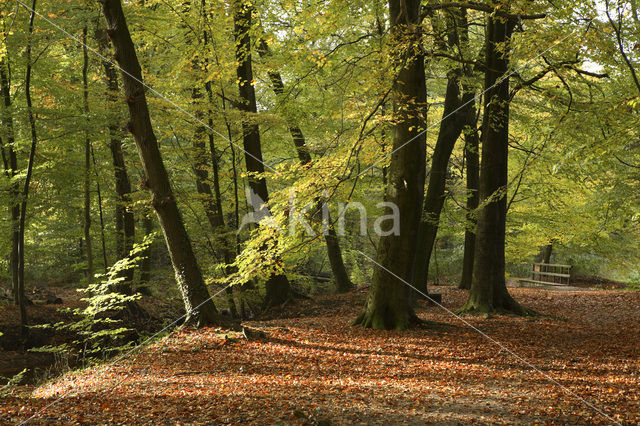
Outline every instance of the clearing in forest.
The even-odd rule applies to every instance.
[[[347,325],[358,313],[366,292],[361,289],[343,296],[329,296],[292,305],[269,320],[247,323],[249,340],[238,334],[225,334],[216,329],[182,330],[158,341],[126,359],[68,375],[38,388],[19,388],[10,396],[0,399],[0,423],[17,423],[26,419],[60,397],[60,401],[42,412],[32,422],[65,424],[80,423],[266,423],[313,424],[376,423],[383,424],[412,423],[465,424],[470,422],[519,424],[548,423],[612,423],[604,417],[439,308],[423,307],[417,310],[422,318],[449,324],[437,329],[418,329],[406,332],[367,330]],[[545,316],[535,319],[504,317],[466,319],[526,359],[547,374],[616,420],[628,424],[640,422],[640,293],[609,291],[552,291],[541,289],[518,288],[510,290],[516,299]],[[445,307],[455,310],[464,303],[466,292],[442,287]]]

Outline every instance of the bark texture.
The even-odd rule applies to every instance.
[[[147,179],[145,183],[152,196],[152,204],[156,212],[167,246],[175,273],[175,277],[182,296],[187,314],[186,322],[199,326],[224,322],[210,297],[174,196],[166,169],[164,165],[150,119],[141,69],[123,12],[121,0],[100,0],[107,25],[107,32],[115,49],[115,58],[122,70],[123,86],[131,120],[129,126],[134,138]]]
[[[393,93],[395,120],[392,153],[385,200],[394,203],[399,207],[400,234],[381,237],[378,243],[377,254],[372,281],[365,308],[353,323],[365,327],[379,329],[407,329],[417,320],[410,303],[410,289],[407,285],[411,280],[422,201],[424,193],[426,138],[421,132],[425,129],[426,95],[424,60],[418,49],[421,39],[419,29],[420,0],[389,0],[389,12],[394,49],[393,58],[397,73]],[[409,140],[413,141],[402,147]]]
[[[485,97],[482,138],[482,160],[480,182],[480,196],[484,204],[479,214],[476,238],[475,256],[472,283],[468,299],[461,311],[466,313],[481,314],[496,312],[507,312],[522,314],[527,313],[511,296],[507,291],[505,277],[505,238],[507,203],[506,193],[508,181],[509,92],[509,80],[507,74],[509,63],[509,45],[515,21],[492,16],[488,16],[486,52]]]
[[[83,110],[85,117],[87,127],[85,130],[85,158],[83,182],[84,199],[83,218],[83,227],[87,260],[87,282],[92,284],[94,276],[93,248],[91,234],[91,160],[91,144],[88,127],[90,123],[89,118],[89,106],[88,71],[89,61],[87,47],[87,27],[83,27],[83,65],[82,69],[83,91]]]
[[[9,79],[8,64],[4,60],[0,62],[0,93],[2,97],[4,108],[2,116],[2,123],[6,140],[6,145],[2,152],[8,157],[5,168],[7,175],[14,180],[9,189],[11,202],[9,206],[9,211],[11,227],[11,243],[10,266],[14,303],[19,306],[18,269],[19,222],[20,212],[20,186],[18,180],[13,179],[18,172],[18,167],[17,154],[15,148],[15,138],[12,107],[12,101],[10,92],[11,84]]]
[[[253,85],[253,77],[250,34],[253,8],[250,2],[242,0],[234,0],[234,32],[236,43],[237,75],[241,101],[239,107],[246,115],[243,120],[242,125],[246,168],[249,173],[260,174],[264,173],[259,127],[251,115],[257,112],[255,89]],[[267,279],[266,285],[265,306],[275,306],[280,305],[289,299],[291,295],[290,283],[285,275],[275,273]],[[261,218],[268,214],[268,206],[269,196],[266,181],[263,177],[250,176],[248,180],[251,191],[261,199],[265,204],[255,211],[256,218]]]

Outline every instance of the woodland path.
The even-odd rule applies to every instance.
[[[33,423],[211,423],[270,423],[303,424],[386,423],[415,424],[422,423],[455,424],[612,423],[526,366],[435,306],[418,309],[421,318],[452,324],[448,327],[401,332],[365,330],[349,326],[364,298],[366,291],[361,290],[342,296],[329,296],[292,305],[269,320],[249,323],[252,330],[260,330],[267,336],[245,339],[238,335],[226,336],[216,329],[176,332],[128,359],[72,374],[36,389],[23,387],[12,396],[0,400],[0,423],[14,423],[25,419],[61,395],[67,396],[36,418]],[[628,423],[640,423],[640,293],[613,291],[548,291],[541,289],[511,288],[513,296],[546,317],[533,319],[503,317],[466,319],[617,420]],[[452,310],[462,305],[466,292],[442,286],[444,304]]]

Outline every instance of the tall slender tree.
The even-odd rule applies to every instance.
[[[121,125],[120,112],[116,105],[119,88],[118,75],[116,69],[110,61],[103,60],[102,65],[105,72],[107,116],[108,123],[109,145],[112,161],[117,199],[115,205],[115,221],[116,255],[118,260],[126,258],[132,249],[135,241],[135,218],[133,212],[129,209],[132,190],[122,145]],[[134,268],[128,268],[120,272],[121,282],[119,282],[116,290],[124,294],[130,294],[132,290],[131,286],[134,276]],[[96,38],[100,51],[105,55],[108,48],[108,37],[104,30],[96,28]]]
[[[0,92],[2,97],[3,105],[2,123],[4,132],[6,136],[6,144],[4,144],[3,150],[8,158],[5,169],[8,176],[11,180],[9,192],[10,198],[9,212],[11,227],[11,243],[10,266],[12,281],[12,288],[15,305],[19,305],[18,266],[19,227],[20,209],[20,184],[19,180],[15,178],[18,173],[18,161],[15,146],[15,135],[14,131],[9,64],[8,59],[4,58],[0,62]]]
[[[206,1],[202,0],[200,15],[203,30],[201,36],[201,43],[205,57],[195,56],[191,63],[196,81],[191,91],[192,95],[192,102],[195,108],[195,116],[199,123],[195,129],[192,142],[193,148],[193,166],[198,193],[201,197],[206,216],[213,231],[219,234],[224,234],[225,223],[223,213],[219,177],[219,160],[216,152],[213,128],[212,106],[213,94],[210,81],[205,81],[204,75],[200,75],[200,69],[207,69],[209,62],[207,56],[211,38],[208,29],[209,24],[206,12],[207,5]],[[217,238],[219,255],[226,264],[231,264],[235,257],[231,250],[234,244],[229,244],[223,239]],[[185,14],[189,13],[191,9],[191,2],[184,2],[182,6]],[[192,36],[190,28],[185,27],[186,37]],[[205,99],[202,88],[209,98]],[[213,172],[210,180],[209,170]],[[188,44],[195,44],[191,40]]]
[[[456,69],[449,72],[443,115],[437,140],[431,160],[431,166],[428,185],[425,198],[421,221],[419,227],[418,241],[416,250],[414,276],[413,282],[418,289],[426,294],[429,264],[438,229],[439,218],[445,201],[445,188],[449,161],[456,141],[461,133],[464,122],[463,112],[461,108],[460,85],[460,70]]]
[[[438,230],[440,216],[444,205],[447,174],[451,155],[456,142],[466,128],[475,127],[475,86],[469,82],[473,77],[473,69],[465,55],[469,50],[467,9],[454,3],[447,13],[447,21],[445,26],[436,22],[437,18],[433,12],[429,15],[435,28],[441,28],[436,33],[436,45],[442,51],[437,53],[449,57],[457,64],[448,71],[448,82],[444,102],[443,114],[437,140],[431,160],[431,167],[420,226],[414,278],[415,285],[426,294],[429,265]],[[466,146],[471,148],[476,133],[470,133],[465,131]],[[472,152],[466,151],[467,156],[470,156],[470,170],[473,176],[474,157]],[[468,250],[467,255],[472,257],[472,251]],[[474,198],[470,196],[470,203],[473,204]],[[468,239],[473,234],[467,234]]]
[[[93,251],[91,233],[91,144],[89,128],[90,120],[88,76],[89,60],[87,43],[88,43],[87,37],[88,29],[86,25],[83,28],[82,44],[83,58],[82,76],[83,86],[83,111],[85,115],[85,122],[86,122],[84,147],[85,153],[85,157],[83,183],[84,201],[83,218],[83,225],[86,255],[87,259],[87,279],[88,283],[92,283],[94,276]]]
[[[101,245],[103,261],[103,267],[105,275],[108,271],[108,266],[109,264],[107,255],[105,230],[104,213],[102,194],[100,183],[98,178],[97,165],[95,154],[93,147],[91,147],[91,155],[94,173],[96,180],[96,189],[99,212],[99,216],[101,235]]]
[[[466,110],[465,145],[466,183],[467,194],[466,207],[467,211],[465,233],[462,274],[459,288],[464,289],[470,289],[473,275],[473,266],[475,255],[476,210],[479,205],[479,169],[480,165],[479,150],[479,138],[477,126],[477,114],[475,104],[475,99],[469,99],[471,103]]]
[[[218,324],[224,322],[224,318],[220,316],[210,296],[206,286],[176,201],[151,122],[146,98],[141,69],[122,7],[121,0],[99,0],[107,23],[107,33],[112,41],[115,51],[115,58],[122,72],[126,100],[131,120],[129,126],[135,140],[147,180],[145,184],[152,196],[152,205],[156,212],[165,238],[178,286],[181,292],[187,314],[186,323],[197,325]]]
[[[152,246],[150,243],[141,254],[142,259],[140,267],[140,279],[139,277],[140,288],[142,292],[149,291],[148,287],[151,281],[152,258],[151,260],[152,252]],[[142,218],[145,237],[149,239],[154,230],[154,226],[153,217],[151,216],[152,212],[148,214],[144,214]]]
[[[251,49],[251,41],[250,34],[253,10],[251,2],[244,0],[234,0],[234,32],[236,43],[237,74],[240,97],[241,101],[239,107],[245,114],[242,124],[246,169],[253,175],[249,177],[249,184],[251,191],[266,205],[253,207],[258,209],[254,212],[259,218],[266,214],[268,207],[269,195],[265,178],[261,176],[256,178],[255,174],[263,174],[265,170],[263,161],[259,127],[251,115],[257,112],[256,98],[253,75]],[[273,273],[266,282],[265,306],[276,306],[282,304],[291,297],[291,290],[289,281],[286,276],[280,273]]]
[[[27,332],[26,298],[25,293],[25,235],[27,204],[30,186],[35,159],[35,155],[38,139],[35,117],[33,110],[33,104],[31,94],[32,68],[32,51],[34,24],[37,2],[33,0],[29,21],[28,30],[28,38],[26,50],[26,58],[25,93],[27,110],[31,139],[31,143],[26,175],[24,180],[24,184],[21,196],[20,213],[18,227],[19,236],[18,241],[18,297],[20,310],[21,328],[22,335],[25,336]]]
[[[476,211],[479,204],[479,176],[480,170],[478,120],[476,94],[477,90],[474,81],[476,77],[476,65],[467,63],[463,65],[464,76],[462,105],[463,103],[465,121],[463,130],[465,142],[464,154],[466,170],[466,217],[462,273],[459,288],[469,290],[471,286],[475,253]],[[459,15],[460,47],[461,52],[470,52],[469,23],[467,10],[465,7]],[[477,56],[482,57],[482,49]]]
[[[339,241],[337,234],[334,228],[331,224],[330,218],[327,218],[328,226],[324,236],[328,257],[336,287],[337,293],[345,293],[352,289],[353,285],[350,280],[345,266]],[[312,157],[307,145],[305,137],[299,125],[288,118],[288,126],[300,163],[305,165],[311,162]],[[268,73],[272,88],[277,97],[283,97],[285,89],[283,80],[279,71],[271,69]],[[271,56],[271,51],[264,37],[261,37],[258,43],[258,53],[265,58]]]

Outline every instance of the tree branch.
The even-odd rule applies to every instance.
[[[505,17],[509,19],[520,20],[528,20],[543,19],[547,16],[545,13],[533,14],[513,14],[504,12],[488,5],[470,2],[446,2],[439,4],[431,4],[423,6],[425,10],[421,17],[424,18],[429,10],[430,11],[453,8],[463,8],[485,12],[494,13],[498,16]]]
[[[615,24],[610,14],[609,4],[609,0],[606,0],[605,3],[606,10],[605,10],[607,18],[613,30],[614,30],[617,42],[620,53],[624,60],[627,66],[631,73],[634,82],[639,92],[640,90],[640,81],[638,77],[634,66],[630,60],[624,48],[622,36],[622,22],[621,13],[619,7],[618,10],[619,26]]]
[[[614,157],[622,164],[629,167],[637,169],[640,169],[640,166],[638,165],[631,164],[627,162],[626,162],[621,159],[615,154],[614,153]]]

